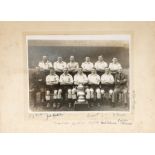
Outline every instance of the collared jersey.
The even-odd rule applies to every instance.
[[[48,70],[51,66],[52,68],[52,63],[49,61],[45,62],[45,64],[42,60],[41,63],[40,61],[38,65],[41,69]]]
[[[79,74],[77,73],[74,77],[74,83],[76,84],[80,84],[80,83],[84,84],[88,82],[88,80],[87,76],[83,73],[84,74]]]
[[[46,76],[46,84],[48,85],[52,84],[53,81],[55,84],[59,82],[59,76],[57,74],[51,75],[50,74]]]
[[[97,70],[104,70],[108,65],[105,61],[99,62],[101,61],[97,61],[95,64],[96,71]]]
[[[106,83],[113,84],[114,82],[114,77],[110,74],[103,74],[101,77],[101,82],[102,84]]]
[[[66,68],[67,64],[66,66],[66,62],[62,61],[63,62],[57,62],[59,61],[55,62],[54,63],[54,69],[57,70],[64,70],[62,69]]]
[[[100,83],[100,76],[97,74],[90,74],[89,73],[88,78],[89,83],[98,84]]]
[[[79,67],[79,66],[78,62],[70,62],[67,64],[67,68],[70,69],[78,69]]]
[[[67,82],[72,83],[73,83],[73,77],[69,74],[65,75],[64,72],[62,75],[61,73],[60,79],[60,83],[66,83],[64,82],[69,83]]]
[[[118,70],[122,68],[121,64],[119,63],[113,64],[115,63],[110,63],[109,66],[110,70],[114,71],[112,70]]]
[[[92,70],[94,66],[92,62],[83,62],[81,66],[84,70],[92,71],[90,70]]]

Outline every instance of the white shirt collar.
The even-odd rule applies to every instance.
[[[69,76],[70,74],[69,73],[66,75],[63,73],[62,75],[64,76]]]
[[[64,61],[59,62],[58,60],[57,63],[64,63]]]
[[[85,60],[85,63],[89,63],[88,64],[92,62],[86,62]]]

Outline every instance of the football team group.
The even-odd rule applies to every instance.
[[[77,99],[77,87],[80,83],[84,86],[85,92],[85,98],[89,104],[89,108],[90,107],[98,106],[99,107],[105,104],[105,102],[109,102],[112,108],[118,106],[116,105],[127,106],[128,104],[128,80],[127,76],[124,72],[122,66],[119,62],[117,58],[112,58],[112,62],[108,64],[103,58],[103,56],[98,56],[98,60],[94,63],[91,62],[90,57],[86,57],[84,62],[81,65],[76,61],[74,56],[70,56],[68,64],[63,61],[62,57],[58,57],[57,60],[53,63],[48,60],[47,56],[43,56],[42,61],[40,61],[29,81],[30,81],[29,88],[30,86],[30,101],[33,105],[35,107],[39,105],[45,106],[45,107],[49,108],[51,107],[55,109],[59,109],[60,107],[65,106],[69,108],[73,107],[75,102]]]

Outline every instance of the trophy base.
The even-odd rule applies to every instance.
[[[77,111],[87,111],[89,106],[87,101],[81,102],[75,101],[74,106],[74,110]]]

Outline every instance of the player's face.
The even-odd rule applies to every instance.
[[[66,69],[64,69],[64,74],[68,74],[68,70]]]
[[[51,69],[50,72],[50,74],[55,74],[55,73],[54,69]]]
[[[72,62],[75,60],[73,55],[72,57],[71,55],[70,60]]]
[[[103,61],[103,57],[101,56],[99,56],[98,59],[99,61]]]
[[[79,68],[78,73],[81,74],[83,73],[82,68]]]
[[[43,61],[46,62],[47,61],[47,57],[43,57]]]
[[[92,74],[95,74],[96,72],[96,70],[94,68],[92,71]]]
[[[113,63],[117,63],[118,60],[115,58],[113,59]]]
[[[90,58],[88,57],[86,57],[86,62],[90,62]]]
[[[61,62],[62,61],[62,57],[58,57],[58,62]]]
[[[119,69],[118,72],[121,73],[123,72],[122,69]]]
[[[105,71],[106,74],[109,74],[109,68],[106,68]]]

